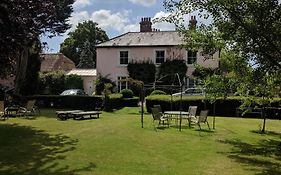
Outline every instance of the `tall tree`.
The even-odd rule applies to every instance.
[[[225,40],[229,46],[239,51],[242,56],[250,62],[255,64],[256,67],[261,67],[265,71],[274,71],[281,68],[281,32],[280,28],[281,24],[281,5],[278,0],[227,0],[181,0],[177,1],[169,0],[165,0],[165,5],[169,11],[173,12],[173,14],[169,20],[177,23],[182,20],[185,13],[198,12],[199,16],[204,16],[205,18],[212,17],[212,25],[208,28],[219,32],[221,39]]]
[[[76,66],[79,68],[92,68],[94,67],[93,54],[90,47],[90,42],[88,40],[84,43],[84,47],[82,48],[82,52],[81,52],[79,64]]]
[[[72,60],[77,65],[79,64],[81,52],[82,52],[84,45],[85,42],[88,41],[90,42],[90,47],[91,51],[93,54],[93,58],[94,63],[96,63],[96,45],[102,42],[109,40],[109,39],[105,31],[98,27],[98,24],[92,21],[86,21],[82,23],[79,23],[75,31],[69,33],[68,36],[61,45],[60,52],[62,53]],[[96,64],[94,64],[94,68],[95,66]]]
[[[38,41],[39,36],[47,32],[51,37],[57,34],[65,32],[70,26],[67,22],[67,20],[71,13],[74,0],[23,0],[19,1],[13,0],[2,0],[0,3],[0,42],[1,70],[0,75],[5,76],[11,72],[16,74],[15,85],[15,93],[19,93],[20,87],[24,81],[26,73],[28,58],[28,51],[36,41]],[[12,71],[15,67],[15,72]]]
[[[202,47],[204,55],[211,55],[214,51],[223,49],[234,53],[237,55],[231,59],[232,62],[240,63],[237,70],[247,64],[247,72],[238,76],[237,85],[240,94],[247,97],[243,104],[249,105],[254,100],[250,95],[262,97],[259,103],[263,108],[268,105],[270,100],[277,94],[276,89],[280,86],[281,78],[281,5],[279,0],[203,0],[181,0],[177,1],[169,0],[165,0],[166,8],[173,13],[167,20],[177,23],[187,42],[186,47]],[[206,18],[212,16],[212,23],[208,26],[200,25],[195,31],[186,30],[179,22],[183,19],[184,15],[191,12],[195,13]],[[263,112],[264,120],[264,125],[262,131],[265,132],[265,116]],[[237,75],[240,74],[236,70]]]

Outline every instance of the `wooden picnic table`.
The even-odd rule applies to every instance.
[[[85,116],[90,116],[88,117],[93,118],[92,116],[96,116],[95,118],[99,118],[99,116],[101,113],[101,111],[85,111],[81,112],[76,112],[72,114],[74,119],[84,119]]]
[[[71,118],[75,117],[73,115],[73,113],[82,112],[84,111],[81,110],[71,110],[67,111],[56,111],[57,117],[58,119],[62,120],[66,120],[70,118]]]

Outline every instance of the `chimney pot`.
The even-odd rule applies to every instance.
[[[144,18],[141,18],[141,22],[139,23],[140,25],[140,32],[152,32],[153,31],[152,26],[151,18],[149,17],[150,18],[146,17],[142,17]]]
[[[196,21],[196,16],[191,16],[191,19],[189,21],[189,29],[196,29],[197,19]]]

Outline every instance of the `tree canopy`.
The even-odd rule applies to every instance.
[[[281,78],[281,3],[277,0],[184,0],[175,1],[173,0],[165,0],[165,6],[172,13],[166,20],[176,23],[180,31],[184,34],[186,43],[185,47],[197,48],[200,47],[203,49],[203,55],[207,58],[215,52],[223,50],[226,54],[221,57],[229,58],[226,63],[219,68],[223,71],[218,74],[214,74],[207,77],[205,84],[211,91],[216,92],[221,90],[225,92],[225,87],[234,82],[237,87],[237,93],[245,97],[243,105],[250,106],[257,102],[262,109],[262,114],[264,118],[263,132],[265,129],[265,121],[266,117],[264,113],[265,107],[269,105],[269,101],[278,94],[278,89],[280,92]],[[203,24],[197,27],[197,30],[190,30],[185,28],[181,23],[187,13],[198,13],[199,17],[210,18],[211,24],[207,26]],[[256,100],[256,97],[262,97],[262,100]]]
[[[50,37],[65,32],[70,26],[67,20],[71,13],[74,0],[23,0],[19,1],[13,0],[2,0],[0,3],[0,51],[1,62],[0,67],[2,71],[0,73],[3,76],[16,72],[16,91],[19,91],[19,87],[23,82],[25,77],[28,58],[28,51],[34,43],[38,41],[41,34],[48,32]]]
[[[88,41],[87,40],[84,44],[84,48],[83,46],[82,51],[80,57],[80,61],[78,65],[76,66],[79,68],[92,68],[94,67],[93,54],[90,47],[90,42]]]
[[[213,38],[214,43],[219,40],[223,40],[226,42],[227,46],[238,51],[247,61],[255,65],[255,67],[261,67],[265,72],[279,70],[281,67],[281,5],[278,0],[263,0],[259,1],[255,0],[232,0],[228,1],[224,0],[181,0],[179,1],[165,0],[165,4],[168,10],[174,13],[168,21],[176,22],[178,25],[184,15],[193,12],[198,13],[199,16],[207,18],[212,17],[212,23],[208,28],[209,33],[215,34],[212,30],[219,33],[219,37]],[[201,26],[202,29],[207,27]]]
[[[94,22],[89,20],[78,24],[76,29],[72,32],[69,33],[68,36],[61,45],[60,52],[62,53],[72,60],[77,65],[79,64],[80,60],[80,56],[84,46],[84,42],[89,41],[90,43],[90,47],[91,51],[93,54],[94,67],[95,67],[96,59],[96,45],[102,42],[109,40],[109,39],[105,31],[100,28],[97,23]]]

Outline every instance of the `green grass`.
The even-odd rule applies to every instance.
[[[224,118],[216,117],[216,129],[209,132],[208,130],[198,131],[197,127],[189,128],[184,126],[180,133],[178,127],[161,128],[155,131],[149,114],[144,116],[144,128],[141,128],[139,108],[126,108],[112,113],[103,112],[100,119],[57,121],[53,110],[41,110],[42,115],[35,119],[17,118],[11,118],[5,121],[0,121],[0,175],[97,175],[101,174],[118,175],[150,174],[185,175],[210,175],[214,174],[239,175],[268,175],[281,174],[281,152],[277,146],[281,141],[281,121],[275,120],[267,120],[267,134],[258,134],[262,121],[254,119],[230,118]],[[212,124],[212,117],[208,121]],[[204,130],[208,127],[203,125]]]

